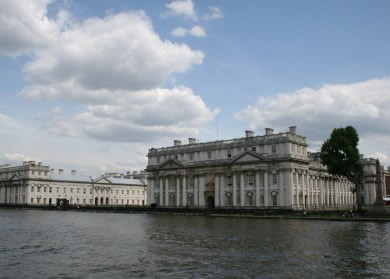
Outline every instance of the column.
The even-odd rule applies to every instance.
[[[232,192],[233,203],[233,207],[236,207],[237,199],[237,181],[236,172],[234,172],[233,175],[233,184],[232,188],[233,194]]]
[[[215,174],[215,207],[219,207],[220,206],[219,197],[220,197],[219,192],[219,178],[218,174]]]
[[[150,197],[150,201],[151,203],[155,203],[155,195],[154,191],[155,187],[155,179],[153,179],[155,178],[151,179],[151,188],[150,192],[151,196]]]
[[[285,206],[284,199],[284,193],[283,176],[283,170],[279,170],[279,187],[280,191],[279,196],[279,206]]]
[[[165,206],[169,206],[169,176],[166,177],[165,193]]]
[[[293,203],[293,170],[291,169],[289,169],[286,171],[287,175],[286,192],[286,206],[290,206],[292,209]]]
[[[203,173],[199,178],[199,205],[202,207],[206,206],[205,205],[204,195],[205,185],[205,177]]]
[[[151,203],[151,179],[149,178],[147,178],[147,205],[150,205]]]
[[[163,205],[163,188],[164,182],[163,184],[163,179],[164,178],[160,177],[160,185],[159,183],[160,195],[159,202],[160,206]]]
[[[268,207],[269,203],[268,202],[269,192],[268,188],[269,190],[268,179],[268,174],[267,169],[264,173],[264,206],[267,207]]]
[[[259,207],[260,205],[260,174],[258,170],[256,170],[255,179],[255,193],[256,207]]]
[[[296,203],[296,208],[299,208],[299,185],[298,187],[299,183],[299,176],[297,170],[294,175],[295,175],[296,179],[296,185],[295,183],[296,187],[296,198],[295,205]]]
[[[199,192],[199,178],[200,177],[196,176],[194,178],[194,205],[195,207],[199,207],[199,194],[198,196]]]
[[[223,173],[220,177],[220,200],[219,200],[221,208],[222,207],[224,207],[225,203],[225,192],[224,188],[225,182],[225,174]]]
[[[179,174],[176,178],[176,207],[179,207],[180,205],[180,178]]]
[[[240,179],[240,206],[243,207],[245,206],[244,187],[245,183],[244,176],[244,172],[241,172]]]
[[[183,175],[183,187],[182,185],[183,192],[182,190],[183,195],[182,197],[183,201],[182,199],[183,203],[182,201],[184,208],[187,204],[187,201],[186,196],[187,198],[186,183],[186,175]]]

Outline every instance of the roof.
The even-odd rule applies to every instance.
[[[90,176],[84,175],[80,175],[62,174],[50,174],[49,176],[51,180],[69,181],[84,182],[92,182],[92,178]]]

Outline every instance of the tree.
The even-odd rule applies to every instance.
[[[343,128],[335,128],[332,132],[330,138],[324,142],[321,148],[321,156],[320,154],[321,163],[327,167],[329,174],[336,176],[344,176],[355,185],[355,189],[353,189],[359,210],[361,209],[361,204],[358,195],[358,190],[363,181],[363,167],[360,161],[360,153],[358,147],[359,137],[357,132],[354,127],[350,126]]]

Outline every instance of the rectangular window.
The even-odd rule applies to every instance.
[[[276,147],[274,144],[272,147],[272,154],[276,154]]]
[[[232,186],[232,176],[228,176],[228,186]]]
[[[127,190],[127,195],[129,195],[129,190]]]
[[[229,149],[227,151],[227,157],[230,158],[232,157],[232,151],[233,150]]]
[[[38,185],[37,190],[37,192],[40,192],[40,187]]]
[[[70,188],[70,193],[73,193],[73,188]]]
[[[191,160],[192,161],[194,157],[194,155],[195,154],[191,153],[189,155],[189,160]]]
[[[137,190],[137,195],[139,195],[139,190]]]
[[[122,190],[122,194],[124,194],[124,190]]]
[[[46,187],[44,187],[44,192],[46,192]]]
[[[293,173],[293,183],[295,184],[297,182],[296,175],[297,174]]]
[[[92,200],[91,198],[89,204],[93,205],[92,204]]]
[[[124,204],[124,200],[122,198],[121,203],[122,204]]]
[[[52,187],[49,187],[49,193],[52,193]]]
[[[83,199],[83,203],[85,206],[86,202],[86,199]]]
[[[63,191],[63,193],[66,193],[66,188],[64,186]]]
[[[57,193],[59,193],[59,187],[57,187],[56,190]]]
[[[253,185],[254,183],[254,175],[249,175],[248,179],[249,185]]]
[[[256,147],[252,147],[252,151],[256,152]]]
[[[34,192],[34,186],[31,186],[31,192]]]
[[[77,192],[78,194],[80,189],[78,188],[77,188]]]
[[[118,192],[120,191],[116,190],[116,194],[118,194]]]
[[[132,190],[132,195],[134,195],[134,190]]]
[[[31,198],[31,204],[35,203],[34,202],[34,198]]]
[[[157,163],[160,163],[160,156],[158,156],[157,159]]]
[[[83,188],[83,194],[86,194],[86,188]]]
[[[211,160],[212,156],[211,151],[208,151],[208,156],[207,154],[209,160],[210,158]]]
[[[277,176],[278,175],[274,174],[272,176],[272,182],[273,184],[277,184]]]

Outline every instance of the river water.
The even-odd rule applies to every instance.
[[[213,217],[77,212],[26,210],[11,210],[1,209],[0,214],[0,278],[256,278],[390,278],[390,223],[360,222],[342,222],[291,220],[272,220],[230,217]]]

